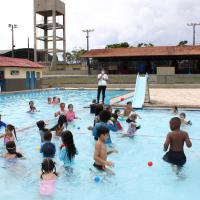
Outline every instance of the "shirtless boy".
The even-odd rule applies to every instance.
[[[167,151],[169,146],[169,151],[163,156],[164,161],[171,163],[178,166],[183,166],[186,162],[186,157],[184,153],[184,144],[185,142],[187,146],[189,149],[192,145],[187,132],[180,130],[181,122],[180,118],[176,117],[175,117],[170,120],[170,126],[171,132],[169,132],[166,138],[166,140],[164,144],[164,151]]]
[[[127,104],[124,110],[124,116],[129,116],[132,111],[133,111],[132,102],[130,101],[128,102],[127,103]]]
[[[106,170],[106,166],[112,167],[115,165],[112,162],[108,161],[107,160],[107,149],[105,144],[104,143],[107,139],[109,135],[109,129],[107,127],[103,126],[102,126],[98,128],[97,133],[98,139],[95,145],[95,149],[94,156],[95,163],[92,165],[99,170],[103,171]]]

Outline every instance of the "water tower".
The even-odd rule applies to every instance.
[[[58,61],[57,56],[59,54],[63,56],[64,61],[66,61],[65,54],[66,50],[65,27],[65,5],[62,1],[58,0],[34,0],[34,59],[36,62],[41,61],[50,65],[50,69],[52,70],[56,70],[57,62]],[[37,53],[38,51],[43,52],[43,54],[42,58],[37,58]],[[49,55],[53,55],[52,56],[51,60],[49,60]]]

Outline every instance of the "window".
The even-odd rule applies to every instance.
[[[10,73],[10,75],[14,76],[18,76],[19,75],[19,71],[17,70],[12,70]]]

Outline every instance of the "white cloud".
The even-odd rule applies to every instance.
[[[73,49],[73,47],[86,47],[86,39],[82,29],[90,28],[94,28],[95,32],[91,33],[90,44],[90,48],[102,48],[108,44],[126,41],[134,45],[136,45],[141,42],[150,42],[159,45],[176,45],[181,40],[188,40],[192,43],[192,28],[185,25],[189,22],[200,22],[200,15],[199,17],[200,7],[199,0],[142,0],[87,0],[63,0],[66,4],[66,25],[67,49]],[[7,0],[1,2],[0,11],[0,25],[1,29],[0,34],[0,49],[9,49],[11,46],[11,32],[8,28],[8,23],[17,23],[19,28],[15,30],[15,40],[16,48],[27,47],[27,37],[30,36],[30,43],[33,48],[33,0]],[[197,27],[197,42],[200,42],[200,27]]]

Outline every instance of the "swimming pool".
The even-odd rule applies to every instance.
[[[68,103],[73,102],[77,111],[77,115],[82,119],[75,122],[75,127],[70,124],[69,128],[73,133],[76,146],[80,154],[75,159],[74,171],[73,175],[67,175],[62,169],[62,163],[56,158],[57,170],[60,174],[57,182],[56,189],[53,199],[58,200],[62,199],[89,200],[99,200],[103,198],[111,200],[126,199],[126,200],[137,199],[147,200],[151,199],[158,200],[173,200],[177,199],[182,200],[189,199],[197,199],[199,194],[199,189],[200,175],[199,171],[200,165],[200,139],[199,128],[200,112],[186,111],[187,116],[194,124],[190,127],[183,127],[193,139],[193,147],[185,150],[187,158],[187,162],[179,176],[173,171],[170,165],[162,161],[163,151],[162,151],[166,133],[169,131],[168,122],[172,116],[170,112],[166,110],[140,110],[136,112],[141,115],[142,119],[137,121],[143,126],[137,133],[136,138],[122,138],[118,133],[111,133],[112,139],[119,153],[111,155],[107,158],[115,163],[115,167],[113,168],[114,176],[106,176],[100,173],[92,173],[88,168],[92,168],[93,160],[94,141],[87,127],[92,124],[93,116],[89,114],[89,108],[82,108],[88,105],[92,98],[96,96],[96,91],[91,91],[60,91],[42,92],[39,94],[33,94],[13,95],[0,99],[1,110],[4,121],[14,123],[17,127],[22,128],[28,125],[32,125],[38,120],[43,119],[47,120],[53,118],[53,114],[58,108],[58,106],[49,106],[46,102],[48,96],[60,96],[62,100]],[[16,145],[23,150],[26,160],[19,160],[15,163],[0,159],[0,174],[1,178],[0,187],[0,199],[11,198],[15,200],[22,200],[27,199],[27,194],[30,200],[41,199],[46,199],[38,194],[39,187],[40,165],[42,158],[37,148],[40,143],[40,139],[37,127],[33,127],[18,133],[19,140]],[[41,112],[31,115],[26,113],[28,100],[34,100],[37,107]],[[122,94],[124,92],[107,91],[110,96]],[[49,121],[48,127],[51,127],[56,121],[56,119]],[[60,141],[54,138],[52,139],[58,148]],[[98,175],[101,180],[98,184],[93,179]],[[152,161],[154,166],[150,167],[147,166],[148,161]],[[126,123],[122,121],[125,131],[127,127]],[[3,142],[1,142],[1,153],[3,150]]]

